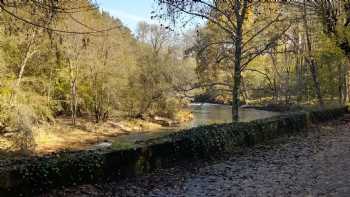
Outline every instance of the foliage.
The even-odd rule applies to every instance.
[[[249,100],[260,100],[266,98],[273,98],[269,101],[277,104],[308,103],[321,98],[327,101],[343,103],[348,99],[348,87],[347,82],[349,66],[349,57],[345,49],[349,35],[349,29],[340,22],[345,20],[343,14],[336,15],[340,19],[333,22],[338,22],[336,32],[332,34],[326,33],[324,29],[325,24],[329,24],[322,15],[322,9],[335,10],[335,12],[346,9],[336,3],[329,5],[322,5],[322,2],[315,1],[307,2],[306,12],[304,17],[302,3],[293,1],[289,3],[270,4],[254,2],[248,11],[244,27],[246,32],[243,37],[243,41],[248,43],[242,45],[246,54],[242,54],[242,61],[254,54],[258,55],[247,64],[241,63],[241,80],[240,99],[249,104]],[[199,29],[193,49],[198,65],[196,69],[206,101],[220,103],[224,97],[224,103],[230,103],[233,99],[231,95],[235,84],[233,72],[234,61],[238,58],[233,56],[235,50],[233,45],[234,41],[230,41],[230,36],[225,28],[232,27],[224,19],[229,20],[227,16],[233,9],[222,14],[218,13],[222,18],[217,19],[206,13],[202,13],[208,20],[206,24]],[[160,2],[174,9],[167,9],[167,14],[172,16],[176,22],[182,21],[178,15],[183,14],[195,15],[206,3],[191,1],[184,1],[176,3],[172,1],[162,1]],[[276,32],[285,25],[290,25],[288,30],[276,39]],[[214,13],[224,10],[225,6],[221,8],[219,3],[209,10]],[[260,48],[269,40],[273,41],[264,52],[259,54]],[[185,12],[175,8],[181,4],[186,9],[190,9]],[[274,19],[278,19],[268,27],[269,22]],[[308,21],[306,26],[301,17]],[[237,23],[237,18],[231,20]],[[326,8],[331,5],[335,7]],[[217,21],[221,21],[220,26]]]
[[[58,8],[73,7],[77,6],[88,10],[72,12],[68,14],[59,10],[47,10],[29,2],[18,8],[6,7],[9,12],[16,11],[16,15],[34,23],[18,22],[7,12],[1,12],[0,18],[6,21],[0,27],[0,74],[0,97],[1,101],[0,118],[2,133],[10,133],[17,147],[25,152],[35,149],[32,133],[33,127],[43,122],[54,121],[55,116],[71,116],[72,124],[76,123],[77,116],[92,119],[96,122],[105,121],[111,118],[145,118],[149,116],[159,115],[174,118],[177,111],[183,107],[184,100],[176,89],[184,85],[186,81],[194,81],[195,74],[190,75],[189,69],[193,69],[194,62],[185,57],[183,53],[184,49],[173,44],[173,33],[157,25],[140,24],[140,32],[137,36],[133,36],[130,30],[123,25],[121,21],[96,8],[92,1],[80,0],[73,5],[71,1],[56,1]],[[53,15],[49,18],[45,15],[31,15],[27,13],[33,10],[42,9]],[[97,33],[77,33],[80,32],[93,32],[97,29],[105,29],[113,26],[110,30]]]
[[[25,141],[16,143],[22,149],[31,149],[34,143],[31,136],[32,127],[43,121],[54,121],[55,116],[71,116],[73,126],[78,116],[91,119],[98,123],[113,118],[138,118],[147,120],[156,116],[178,119],[179,112],[196,94],[203,101],[233,104],[234,119],[238,119],[238,108],[240,104],[248,104],[251,100],[286,105],[311,103],[318,99],[321,106],[323,100],[345,104],[349,97],[348,77],[350,56],[348,3],[340,3],[322,4],[323,1],[308,1],[303,4],[299,1],[292,1],[277,3],[265,3],[257,1],[186,1],[158,0],[161,10],[158,14],[172,22],[176,22],[196,18],[206,19],[202,25],[184,35],[171,31],[169,27],[141,23],[135,36],[121,21],[100,10],[91,0],[67,1],[52,1],[43,7],[41,2],[23,1],[20,6],[1,3],[0,50],[0,125],[3,131],[15,133]],[[76,10],[68,13],[63,10]],[[190,18],[181,16],[191,14]]]

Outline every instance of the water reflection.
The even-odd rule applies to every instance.
[[[134,144],[141,143],[150,139],[151,139],[167,135],[169,134],[183,129],[195,127],[203,125],[217,124],[224,123],[228,123],[232,122],[231,106],[227,105],[214,104],[204,103],[192,103],[189,107],[193,114],[193,120],[187,123],[183,123],[177,127],[162,127],[161,129],[139,132],[141,133],[130,133],[130,134],[117,137],[114,141],[114,144],[123,143],[129,143]],[[273,112],[251,109],[240,109],[240,121],[244,122],[271,117],[280,114],[277,112]]]
[[[180,127],[185,128],[189,128],[198,126],[203,125],[208,125],[218,123],[218,124],[223,123],[228,123],[232,122],[232,107],[228,105],[213,104],[205,103],[194,103],[189,106],[193,114],[193,120],[187,123],[185,123]],[[278,112],[274,112],[252,109],[240,109],[240,117],[239,121],[244,122],[271,117],[279,114]]]

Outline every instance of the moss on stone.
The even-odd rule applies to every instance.
[[[137,146],[134,143],[128,142],[114,141],[112,145],[112,149],[115,150],[122,150],[134,148]]]
[[[60,153],[49,156],[32,158],[25,162],[21,162],[21,164],[0,168],[0,196],[12,196],[12,194],[20,194],[29,196],[36,192],[55,187],[76,184],[92,182],[103,179],[121,179],[125,177],[133,176],[148,172],[161,167],[168,167],[174,164],[174,162],[199,158],[210,158],[219,156],[222,154],[232,152],[237,146],[250,146],[284,134],[299,132],[308,127],[312,123],[322,122],[340,117],[347,112],[347,107],[342,108],[328,109],[294,113],[252,122],[203,126],[186,130],[153,140],[141,147],[134,146],[134,144],[126,143],[113,144],[113,149],[90,151],[83,151],[71,153]]]

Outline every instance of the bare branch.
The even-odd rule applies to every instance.
[[[265,44],[263,48],[252,54],[253,56],[249,58],[246,62],[242,64],[241,69],[242,70],[244,70],[246,66],[258,56],[262,54],[269,49],[274,46],[274,44],[280,37],[284,35],[286,31],[288,31],[291,26],[290,24],[288,27],[283,30],[280,34],[270,39],[268,43]],[[247,55],[246,57],[242,57],[243,59],[247,58]]]
[[[55,29],[48,26],[42,25],[29,20],[24,18],[17,15],[5,8],[3,4],[0,4],[0,6],[1,10],[5,12],[5,13],[22,22],[33,26],[39,28],[40,28],[54,32],[70,34],[97,34],[106,32],[123,27],[121,25],[117,25],[113,27],[107,29],[92,31],[81,32],[75,31],[67,31],[59,29]]]

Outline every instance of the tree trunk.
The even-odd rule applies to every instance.
[[[71,116],[72,124],[75,125],[76,125],[77,109],[77,66],[73,67],[72,63],[69,63],[70,67],[71,86],[71,103],[70,101],[71,109]]]
[[[16,88],[19,88],[20,86],[21,81],[24,73],[25,68],[29,59],[36,53],[36,51],[30,52],[28,51],[26,54],[24,59],[20,67],[20,71],[18,76],[16,84]]]
[[[33,32],[33,33],[30,40],[29,41],[24,57],[20,65],[20,71],[19,71],[17,79],[14,85],[14,92],[11,94],[9,102],[11,106],[16,99],[16,93],[17,95],[19,88],[20,90],[20,85],[24,74],[25,68],[27,65],[27,63],[37,51],[35,50],[32,51],[32,45],[34,45],[35,37],[36,39],[37,32]]]
[[[242,41],[242,23],[240,19],[236,19],[238,20],[237,25],[236,37],[235,42],[235,51],[234,70],[234,82],[232,92],[232,121],[234,122],[239,120],[239,115],[240,95],[241,75],[241,61]]]
[[[345,79],[346,75],[344,68],[343,70],[343,65],[338,65],[338,97],[339,101],[338,99],[339,104],[343,104],[346,96],[345,92],[346,88],[346,77]]]
[[[350,72],[350,56],[348,56],[348,60],[347,64],[345,68],[346,68],[345,71],[346,69],[344,76],[345,74],[344,79],[344,96],[343,100],[344,98],[344,103],[350,102],[349,101],[350,97],[349,93],[350,95],[349,87],[350,89],[349,84],[350,86],[349,82]]]
[[[274,74],[273,84],[274,90],[273,97],[273,101],[276,105],[278,103],[279,97],[278,89],[276,79],[276,74]]]
[[[16,88],[18,88],[20,85],[21,80],[24,73],[24,70],[26,66],[28,61],[36,52],[36,50],[32,51],[32,46],[37,34],[36,30],[35,32],[34,30],[33,34],[32,34],[27,47],[25,55],[20,67],[20,70],[16,84]]]
[[[240,93],[241,77],[240,66],[240,62],[239,60],[235,60],[234,78],[234,84],[232,94],[233,99],[232,106],[232,120],[234,121],[238,121],[239,119],[239,115],[240,97]]]
[[[245,104],[248,104],[248,99],[249,97],[248,92],[245,81],[243,77],[241,77],[242,89],[243,87],[242,91],[242,95],[244,99]]]
[[[312,47],[310,33],[308,24],[307,19],[307,11],[305,3],[306,1],[304,0],[304,15],[303,19],[306,36],[306,41],[308,56],[306,59],[307,62],[310,68],[310,70],[314,86],[315,91],[320,107],[324,108],[324,104],[321,92],[320,83],[318,77],[318,66],[316,62],[312,56]]]
[[[236,26],[236,30],[234,38],[235,47],[234,62],[234,69],[233,73],[234,81],[232,92],[232,121],[235,122],[239,120],[239,108],[240,104],[241,74],[241,59],[242,53],[243,31],[243,25],[248,5],[248,1],[246,0],[242,2],[238,0],[236,0],[235,7],[235,14],[237,22]]]
[[[77,87],[76,78],[73,83],[72,92],[73,103],[72,108],[73,106],[72,117],[72,124],[75,125],[76,125],[77,109]]]
[[[299,57],[297,57],[296,64],[296,76],[297,82],[296,80],[297,86],[296,84],[297,96],[297,103],[300,103],[303,99],[303,93],[305,93],[304,85],[303,70],[303,62],[300,60],[303,60]]]
[[[272,61],[273,69],[274,67],[273,76],[273,86],[274,90],[273,97],[273,103],[277,104],[278,103],[279,103],[280,88],[278,84],[278,81],[281,81],[281,75],[278,70],[277,62],[276,57],[275,55],[271,54],[270,56]],[[282,94],[282,91],[281,92]]]
[[[312,60],[308,60],[309,66],[310,66],[310,70],[313,82],[316,95],[317,98],[319,103],[320,107],[324,107],[324,102],[322,96],[320,85],[320,82],[318,76],[318,67],[315,61],[316,60],[310,59]]]

